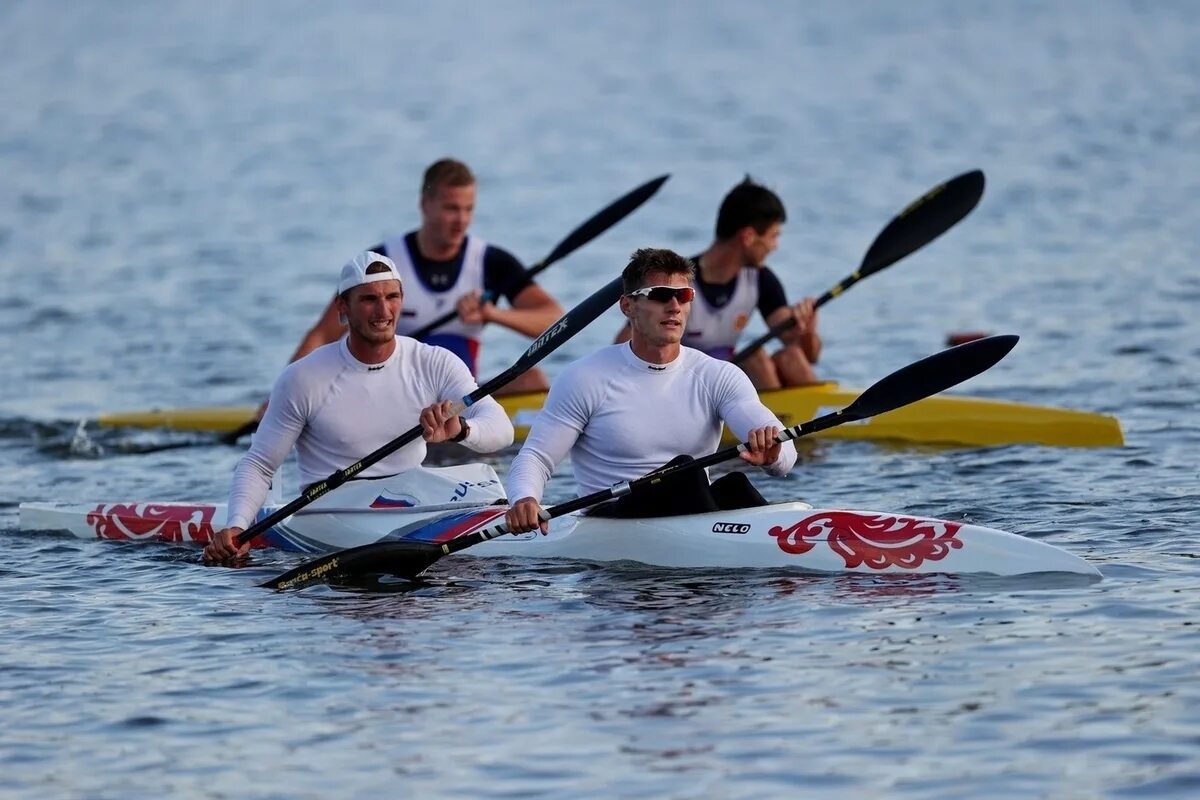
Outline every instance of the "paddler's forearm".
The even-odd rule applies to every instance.
[[[460,443],[469,449],[481,453],[489,453],[508,447],[513,443],[515,434],[512,423],[502,406],[490,397],[485,397],[463,413],[463,420],[469,429],[468,434]]]
[[[810,363],[814,364],[818,363],[822,351],[823,341],[815,329],[810,329],[802,336],[801,343],[801,348]]]
[[[248,452],[239,460],[235,470],[229,497],[226,526],[244,529],[253,523],[268,494],[273,473],[265,470],[263,465]]]
[[[505,483],[505,489],[510,502],[528,497],[540,502],[546,484],[549,480],[551,473],[544,461],[524,446],[519,454],[514,458]]]
[[[227,526],[246,528],[254,521],[268,494],[272,480],[297,440],[305,424],[284,386],[289,373],[285,372],[272,391],[269,405],[249,448],[235,467],[228,508]]]

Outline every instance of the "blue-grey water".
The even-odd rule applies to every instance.
[[[642,3],[65,2],[13,0],[0,5],[0,546],[0,796],[17,798],[300,797],[1195,797],[1200,788],[1198,377],[1200,370],[1200,6],[1189,2]],[[962,392],[1115,413],[1128,437],[1124,449],[896,449],[861,443],[816,444],[790,479],[758,482],[768,497],[972,520],[1054,543],[1096,563],[1104,580],[833,576],[444,560],[418,591],[388,593],[319,589],[277,596],[255,584],[295,560],[270,554],[246,570],[203,569],[190,548],[112,544],[17,531],[21,500],[223,499],[238,450],[214,445],[138,453],[186,436],[77,428],[103,411],[257,402],[331,293],[336,269],[355,250],[415,224],[419,171],[446,153],[468,160],[480,178],[476,232],[533,263],[598,207],[662,171],[674,176],[650,205],[543,276],[545,285],[569,307],[607,280],[636,246],[705,247],[720,196],[747,171],[775,187],[790,216],[774,264],[792,295],[818,294],[854,269],[881,226],[927,188],[968,168],[985,169],[989,186],[980,207],[946,236],[825,306],[823,375],[861,386],[939,348],[951,330],[1020,333],[1016,351]],[[548,372],[610,340],[620,320],[611,312],[554,354]],[[497,373],[525,349],[519,336],[488,332],[484,373]],[[550,496],[568,497],[571,477],[563,470]]]

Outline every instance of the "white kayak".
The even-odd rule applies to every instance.
[[[463,556],[567,559],[600,562],[631,561],[659,567],[797,569],[816,572],[997,574],[1008,575],[1047,572],[1074,573],[1099,577],[1098,570],[1083,559],[1052,545],[985,526],[875,511],[818,509],[805,502],[790,502],[730,511],[644,519],[615,519],[576,513],[552,520],[549,535],[532,533],[504,536],[460,551]],[[476,471],[464,474],[464,466],[422,471],[433,475],[435,488],[415,492],[407,474],[404,486],[390,486],[387,480],[350,482],[293,515],[257,539],[256,545],[315,555],[400,537],[441,543],[499,522],[507,506],[493,504],[500,486],[489,466],[471,465]],[[19,524],[25,531],[65,531],[84,538],[202,544],[225,525],[226,505],[213,503],[149,502],[103,502],[86,504],[22,503]],[[281,506],[271,505],[260,511],[260,519]]]

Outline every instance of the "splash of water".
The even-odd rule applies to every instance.
[[[86,429],[86,420],[79,420],[68,449],[69,454],[74,457],[91,458],[103,458],[104,450],[100,444],[92,440]]]

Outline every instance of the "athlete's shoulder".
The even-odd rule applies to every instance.
[[[756,274],[758,285],[760,289],[778,287],[782,290],[782,283],[778,276],[769,266],[764,265],[760,267],[753,268]]]
[[[684,366],[707,382],[712,384],[721,383],[737,382],[746,375],[741,369],[731,362],[716,358],[698,349],[687,347],[681,347],[681,357],[685,358]]]
[[[623,363],[622,350],[628,348],[627,344],[606,345],[578,359],[570,364],[563,370],[563,374],[569,374],[589,377],[603,381],[613,368]]]
[[[317,347],[301,358],[288,365],[284,371],[302,373],[340,365],[342,358],[343,339],[339,339],[333,342]]]
[[[553,380],[547,400],[546,407],[569,408],[584,415],[603,405],[613,382],[613,378],[621,368],[620,345],[610,345],[601,348],[567,365]]]
[[[402,358],[424,364],[442,366],[456,362],[462,364],[461,359],[448,349],[444,347],[420,341],[406,336],[396,335],[397,353]]]
[[[485,259],[490,259],[517,260],[511,251],[489,240],[485,240],[478,237],[472,236],[471,239],[483,246]]]
[[[465,381],[474,383],[474,379],[466,365],[459,356],[447,348],[422,342],[403,336],[397,336],[397,347],[396,358],[400,366],[397,376],[402,380],[419,380],[429,387],[435,388],[461,384]]]
[[[277,382],[280,387],[290,392],[305,391],[316,385],[327,385],[345,366],[341,349],[343,345],[342,339],[315,349],[301,358],[287,365],[280,374]]]
[[[484,247],[482,258],[485,268],[490,271],[494,270],[506,275],[512,273],[524,273],[524,267],[519,259],[508,250],[492,243],[480,240]]]
[[[552,383],[551,392],[558,388],[574,392],[594,392],[608,385],[622,365],[620,349],[623,345],[607,345],[568,364],[559,374]]]
[[[719,371],[728,366],[733,366],[728,362],[715,358],[705,352],[698,349],[686,346],[681,346],[681,357],[685,366],[694,371]]]

